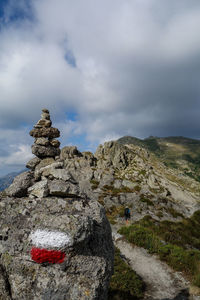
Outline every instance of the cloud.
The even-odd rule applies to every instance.
[[[0,128],[4,131],[21,132],[24,138],[18,135],[19,142],[15,142],[15,134],[8,135],[6,142],[0,139],[1,147],[0,157],[5,157],[5,143],[9,149],[8,156],[13,163],[18,154],[24,151],[19,145],[30,145],[27,129],[31,127],[39,118],[42,107],[49,107],[54,124],[61,130],[63,145],[74,142],[81,146],[93,147],[104,140],[129,134],[137,137],[175,135],[184,135],[199,138],[200,90],[199,86],[200,70],[199,66],[200,56],[200,37],[197,30],[200,26],[200,4],[198,0],[185,1],[171,0],[166,2],[158,0],[144,0],[76,1],[62,0],[58,3],[52,0],[39,0],[29,1],[21,0],[18,9],[12,0],[4,9],[4,24],[0,31],[0,90],[1,94],[0,109]],[[12,144],[17,145],[16,150],[9,148]],[[74,111],[77,118],[69,119]]]

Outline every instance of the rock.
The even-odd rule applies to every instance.
[[[72,177],[72,176],[69,172],[68,170],[64,169],[55,169],[54,167],[50,167],[48,168],[44,168],[46,169],[42,170],[42,175],[46,177],[52,176],[52,178],[56,179],[60,179],[64,181],[69,181],[69,180],[74,183],[76,183]]]
[[[78,157],[82,157],[82,155],[80,151],[78,150],[76,146],[65,146],[67,147],[63,147],[61,150],[61,156],[60,154],[61,159],[65,160],[66,159],[72,158],[78,156]]]
[[[110,278],[113,271],[113,246],[110,226],[105,216],[105,212],[102,206],[98,202],[84,200],[64,199],[53,197],[49,198],[38,198],[37,201],[28,199],[20,199],[20,202],[13,199],[3,200],[5,206],[1,212],[0,227],[1,228],[8,224],[9,229],[7,233],[6,238],[1,241],[2,247],[0,259],[0,265],[5,271],[7,281],[7,285],[0,289],[0,298],[5,300],[10,289],[11,293],[9,300],[13,299],[17,300],[26,299],[32,300],[37,299],[55,300],[56,299],[76,300],[80,299],[89,300],[103,300],[107,299],[107,292]],[[44,258],[39,256],[34,256],[38,248],[49,249],[53,249],[59,253],[63,253],[62,262],[53,264],[49,262],[43,263],[39,263],[33,260],[42,259]],[[68,239],[60,239],[61,236],[68,237]],[[0,285],[2,280],[0,275]],[[23,214],[24,210],[28,213]]]
[[[41,158],[50,157],[54,157],[59,155],[60,154],[60,150],[61,149],[50,146],[43,146],[34,144],[31,148],[32,148],[32,153],[38,157]]]
[[[51,164],[44,167],[37,168],[34,173],[34,176],[36,180],[38,180],[42,177],[40,176],[51,177],[53,180],[54,176],[52,174],[53,171],[51,171],[58,168],[62,168],[63,166],[63,162],[59,162],[58,160],[57,162],[53,161],[55,162]],[[70,174],[69,177],[70,179]]]
[[[56,148],[59,148],[60,144],[61,143],[57,140],[54,139],[49,141],[51,143],[49,144]]]
[[[38,128],[42,127],[46,127],[47,128],[51,127],[52,123],[50,120],[42,119],[40,119],[37,123],[35,127],[37,128],[38,126]]]
[[[34,137],[37,138],[44,137],[48,137],[50,139],[56,138],[60,136],[60,133],[58,129],[56,128],[51,127],[49,128],[44,127],[42,128],[36,128],[32,130],[31,130],[29,134]]]
[[[92,160],[91,155],[83,155],[75,148],[71,148],[66,156],[76,158],[74,164],[69,158],[64,160],[59,157],[60,151],[58,141],[53,139],[60,135],[57,129],[45,126],[50,119],[48,110],[43,109],[42,118],[36,126],[42,126],[32,130],[30,134],[36,138],[32,150],[35,155],[40,157],[32,160],[27,164],[35,171],[25,173],[17,177],[8,190],[10,196],[26,196],[19,198],[8,197],[4,193],[0,194],[0,229],[1,235],[0,242],[0,300],[22,299],[35,300],[39,299],[48,300],[75,300],[79,299],[88,300],[102,300],[107,299],[107,294],[110,278],[113,272],[113,260],[114,252],[110,226],[105,214],[104,208],[96,201],[92,193],[90,198],[82,193],[79,182],[75,181],[69,170],[65,168],[66,161],[72,163],[71,170],[83,168],[79,178],[85,178],[88,170],[89,178],[93,177],[93,172],[91,168]],[[85,189],[90,186],[86,179]]]
[[[49,110],[44,108],[43,110],[42,108],[42,112],[48,114],[49,114]]]
[[[79,196],[80,192],[77,185],[72,184],[69,182],[66,183],[65,181],[61,180],[53,180],[49,182],[49,194],[53,196],[68,197],[72,196],[72,195],[76,197],[76,198]]]
[[[49,146],[49,144],[50,144],[48,139],[46,138],[36,138],[35,140],[35,144],[45,146]]]
[[[48,158],[47,158],[40,160],[40,163],[36,166],[36,170],[38,170],[42,168],[52,164],[55,163],[55,159],[51,157]]]
[[[9,293],[8,284],[8,280],[6,272],[4,268],[0,264],[0,297],[1,297],[0,299],[5,300],[9,300],[11,299]]]
[[[45,178],[45,180],[43,180],[34,184],[34,185],[28,188],[28,191],[29,197],[30,195],[38,198],[42,198],[48,196],[49,192],[48,186],[48,182]]]
[[[47,113],[43,112],[41,115],[41,119],[44,120],[50,120],[50,116],[49,113]]]
[[[37,165],[41,162],[41,159],[37,158],[39,157],[35,157],[31,159],[26,165],[26,167],[32,170],[34,170]]]
[[[5,190],[7,195],[13,197],[23,197],[27,195],[27,189],[32,185],[34,181],[33,172],[29,171],[27,172],[25,172],[15,177],[15,178],[12,184]]]

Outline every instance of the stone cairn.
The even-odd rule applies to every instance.
[[[60,131],[56,128],[51,127],[52,123],[50,117],[49,111],[47,109],[43,109],[42,111],[41,118],[34,127],[34,129],[30,131],[30,135],[35,138],[34,145],[32,145],[32,153],[38,157],[39,158],[54,157],[59,156],[60,152],[59,145],[60,147],[60,143],[59,141],[54,138],[56,138],[60,136]]]

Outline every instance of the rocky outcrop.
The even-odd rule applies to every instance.
[[[30,133],[36,139],[32,149],[36,156],[27,163],[27,167],[31,170],[18,176],[10,187],[6,191],[7,197],[0,198],[0,299],[10,300],[14,299],[19,300],[23,299],[36,300],[44,299],[49,300],[75,300],[82,299],[89,300],[106,300],[109,281],[113,271],[113,257],[114,253],[110,226],[105,214],[105,209],[97,202],[93,196],[89,197],[82,189],[79,182],[79,176],[73,176],[70,168],[66,168],[69,164],[69,157],[77,156],[82,159],[80,165],[90,166],[95,159],[90,157],[86,154],[82,154],[75,148],[62,151],[61,157],[57,156],[60,152],[59,143],[55,138],[59,136],[59,131],[51,126],[49,111],[44,109],[41,118]]]

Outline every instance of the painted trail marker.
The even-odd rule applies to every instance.
[[[61,249],[67,247],[70,243],[70,237],[68,234],[57,231],[41,230],[37,230],[33,232],[32,232],[30,236],[33,246],[31,250],[31,257],[35,262],[40,263],[48,262],[49,263],[62,263],[64,260],[66,256],[65,252],[59,249]]]

